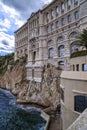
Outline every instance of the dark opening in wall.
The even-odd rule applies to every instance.
[[[32,78],[34,78],[34,69],[32,69]]]
[[[86,67],[87,67],[86,64],[82,64],[82,71],[86,71],[87,70]]]
[[[76,71],[79,71],[79,64],[77,64],[76,67]]]
[[[87,107],[87,96],[84,96],[78,95],[74,97],[74,110],[78,112],[83,112]]]
[[[73,71],[75,71],[75,65],[73,65]]]
[[[33,56],[32,63],[35,64],[36,52],[35,50],[33,53]]]

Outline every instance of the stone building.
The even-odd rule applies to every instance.
[[[24,54],[27,54],[28,40],[28,23],[25,23],[23,26],[16,31],[15,32],[15,55],[14,59],[16,60],[24,56],[26,55]]]
[[[18,57],[22,56],[22,52],[26,53],[25,52],[27,51],[24,51],[26,47],[24,46],[27,46],[27,49],[28,59],[26,67],[27,69],[27,79],[31,80],[33,79],[39,82],[41,81],[41,78],[42,68],[44,64],[50,63],[56,66],[58,66],[65,70],[69,70],[72,68],[70,64],[70,57],[71,53],[72,53],[79,50],[79,46],[75,44],[76,36],[77,34],[85,28],[87,27],[87,1],[85,0],[53,0],[50,4],[43,6],[43,8],[34,13],[32,13],[26,24],[15,32],[15,44],[16,48],[15,53],[15,59],[20,58]],[[23,33],[26,38],[26,42],[23,41],[21,36]],[[26,28],[26,36],[25,35],[24,31],[25,29],[23,28]]]
[[[77,51],[82,49],[76,43],[76,37],[78,33],[87,28],[87,0],[53,0],[50,4],[46,5],[41,9],[36,12],[32,13],[30,17],[24,25],[15,32],[15,60],[23,56],[27,53],[28,56],[26,68],[27,70],[27,79],[29,80],[33,80],[33,79],[38,82],[41,82],[42,68],[44,65],[50,63],[58,67],[58,66],[65,70],[61,75],[61,81],[60,85],[61,93],[61,110],[62,114],[61,115],[63,123],[63,130],[67,129],[74,121],[80,114],[79,104],[82,109],[87,107],[86,105],[84,108],[84,104],[80,105],[83,101],[85,101],[87,106],[87,73],[85,72],[80,72],[87,70],[87,56],[80,57],[74,58],[70,58],[71,54]],[[82,99],[80,103],[80,101],[78,105],[78,99]],[[78,72],[75,71],[80,71]]]

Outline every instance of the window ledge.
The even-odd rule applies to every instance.
[[[74,111],[73,112],[79,115],[82,113],[75,111]]]
[[[80,91],[76,90],[72,90],[73,93],[75,93],[87,95],[87,92]]]

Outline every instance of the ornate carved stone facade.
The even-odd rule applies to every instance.
[[[87,27],[87,1],[85,0],[55,0],[50,3],[50,4],[43,7],[43,9],[31,14],[30,18],[28,19],[26,24],[18,30],[15,33],[15,46],[16,44],[15,59],[19,58],[18,51],[21,51],[22,47],[21,45],[20,49],[18,46],[19,42],[18,37],[20,30],[25,36],[24,30],[21,29],[24,28],[26,25],[27,34],[26,32],[26,36],[27,42],[23,42],[23,44],[28,48],[27,52],[28,56],[28,61],[26,66],[27,70],[27,78],[31,80],[33,79],[40,82],[41,80],[41,78],[42,68],[44,64],[50,63],[56,66],[58,66],[64,69],[65,70],[70,70],[70,57],[71,53],[79,49],[79,47],[75,45],[75,38],[78,32],[82,31],[83,29]],[[22,41],[22,37],[20,35],[20,37]],[[23,45],[23,49],[24,49],[24,47]]]
[[[25,23],[24,25],[15,32],[15,60],[17,60],[17,59],[22,57],[26,55],[24,54],[27,54],[28,40],[28,23]]]

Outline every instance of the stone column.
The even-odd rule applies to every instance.
[[[58,58],[58,49],[56,37],[55,36],[53,40],[54,48],[54,58]]]
[[[30,60],[29,56],[30,58],[29,53],[29,21],[28,23],[28,48],[27,48],[28,60],[29,61]]]
[[[42,60],[43,56],[43,43],[41,39],[39,41],[39,60]]]

